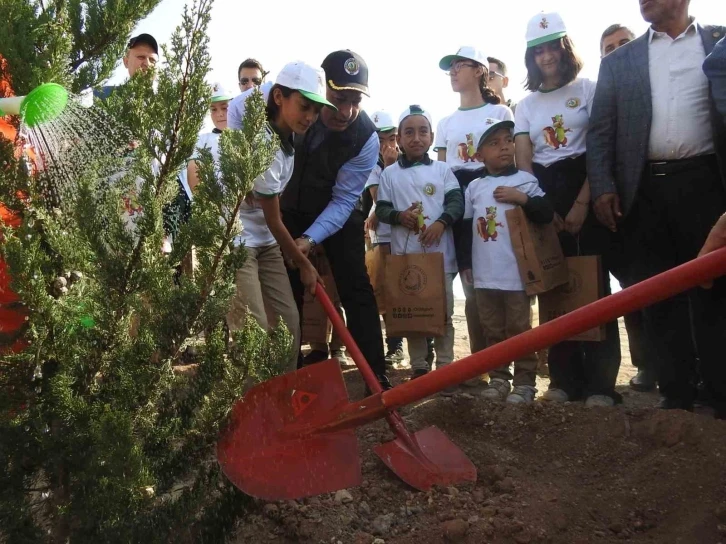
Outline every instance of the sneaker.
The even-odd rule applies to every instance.
[[[541,398],[544,401],[560,403],[568,402],[569,398],[567,394],[564,390],[556,388],[552,388],[547,390]]]
[[[318,350],[312,350],[308,355],[304,357],[303,361],[303,365],[306,366],[312,364],[318,363],[324,361],[328,359],[328,353],[324,351]]]
[[[331,351],[330,358],[338,359],[339,363],[341,367],[348,368],[355,365],[348,359],[344,351],[340,349]]]
[[[536,392],[536,388],[532,386],[522,385],[518,385],[513,388],[511,393],[507,397],[505,402],[515,404],[526,403],[528,404],[533,402]]]
[[[587,398],[585,402],[585,407],[610,407],[614,406],[614,400],[610,396],[604,395],[592,395]]]
[[[433,364],[435,357],[435,353],[433,349],[432,349],[428,351],[428,352],[425,359],[429,366],[429,368],[431,368]]]
[[[440,396],[445,397],[451,397],[456,395],[459,391],[459,386],[455,385],[444,389],[439,392]]]
[[[511,386],[508,380],[494,378],[491,379],[487,388],[482,391],[481,396],[487,400],[498,401],[504,401],[511,389]]]
[[[401,363],[404,359],[403,348],[399,348],[388,352],[385,356],[385,361],[388,366],[392,366],[396,363]]]

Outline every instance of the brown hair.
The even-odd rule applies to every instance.
[[[573,42],[568,35],[557,40],[563,53],[560,63],[559,70],[561,78],[560,85],[566,85],[574,80],[585,65],[575,51]],[[525,89],[529,91],[537,91],[541,86],[543,82],[543,77],[541,72],[535,61],[535,50],[537,46],[526,48],[525,57],[525,63],[527,70],[527,76],[525,82]]]
[[[502,61],[494,57],[487,57],[488,62],[492,64],[496,64],[498,66],[499,70],[500,73],[505,76],[507,75],[507,68],[506,64]]]
[[[484,72],[479,80],[479,87],[481,95],[485,103],[490,104],[500,104],[501,102],[500,98],[496,94],[488,85],[488,79],[489,71],[488,67],[477,63],[477,66],[481,66],[484,68]]]
[[[280,89],[283,97],[287,98],[292,95],[296,91],[280,84],[274,84],[271,88],[269,92],[266,108],[266,115],[268,122],[273,123],[275,122],[279,114],[280,109],[274,98],[274,93],[275,89]]]
[[[263,79],[266,74],[263,68],[261,63],[257,60],[253,58],[248,58],[241,63],[238,68],[238,78],[239,80],[241,70],[244,68],[258,69],[260,72]]]

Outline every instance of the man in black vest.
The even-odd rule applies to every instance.
[[[360,108],[362,94],[368,95],[368,68],[363,59],[349,49],[330,53],[321,64],[326,76],[327,99],[338,109],[324,108],[317,121],[304,135],[295,137],[295,161],[293,175],[281,198],[283,221],[303,253],[307,254],[318,244],[322,245],[329,261],[351,333],[384,388],[391,387],[386,376],[381,329],[375,298],[365,266],[364,215],[355,207],[364,189],[365,182],[378,159],[379,142],[374,124]],[[297,270],[290,270],[290,280],[301,316],[304,289]]]

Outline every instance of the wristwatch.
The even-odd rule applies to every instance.
[[[317,242],[311,237],[308,235],[304,234],[300,237],[306,240],[310,244],[310,248],[311,250],[316,246]]]

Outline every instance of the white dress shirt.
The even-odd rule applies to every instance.
[[[697,24],[694,19],[686,30],[674,40],[665,33],[649,29],[649,71],[651,87],[652,115],[648,157],[651,161],[684,159],[715,152],[710,114],[708,81],[701,67],[706,56]]]

